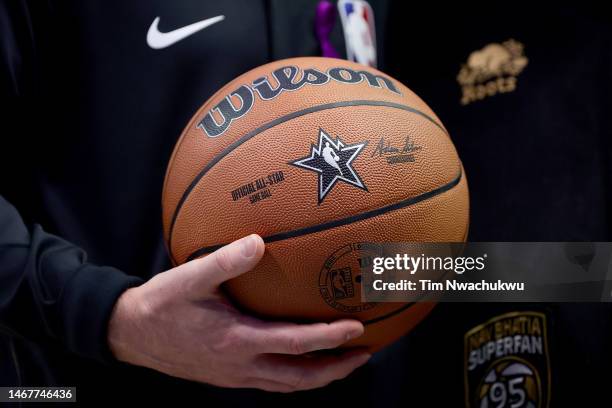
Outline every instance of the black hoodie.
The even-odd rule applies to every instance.
[[[208,403],[254,406],[282,402],[389,405],[464,405],[463,353],[464,335],[472,328],[507,312],[538,311],[547,316],[552,401],[572,401],[603,392],[611,374],[596,374],[609,367],[612,311],[608,305],[442,305],[408,337],[376,356],[370,364],[347,380],[318,391],[281,396],[246,390],[223,390],[175,379],[148,370],[114,363],[106,343],[106,329],[111,308],[123,290],[171,267],[162,241],[160,199],[166,164],[179,134],[195,110],[222,85],[247,70],[275,59],[321,54],[314,32],[315,0],[129,1],[41,1],[7,0],[0,3],[0,80],[2,96],[0,167],[0,385],[77,385],[79,401],[127,400],[156,401],[197,398]],[[470,186],[472,211],[471,238],[477,240],[611,240],[611,136],[612,38],[609,21],[596,9],[559,7],[542,11],[513,4],[498,5],[479,11],[398,1],[371,1],[376,19],[379,67],[412,88],[435,110],[450,131],[464,163]],[[163,32],[221,14],[225,19],[165,49],[152,49],[146,42],[147,31],[156,17]],[[514,51],[515,73],[489,66],[479,77],[460,75],[464,66],[474,70],[478,55],[469,63],[470,56],[490,44]],[[341,55],[346,55],[339,21],[332,32],[332,41]]]

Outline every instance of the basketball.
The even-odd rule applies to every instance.
[[[251,70],[224,86],[203,104],[185,128],[170,159],[165,178],[162,201],[165,240],[173,263],[178,264],[202,257],[243,236],[257,232],[267,242],[264,257],[255,269],[226,283],[224,288],[232,301],[241,309],[265,319],[301,322],[328,322],[341,318],[356,318],[365,324],[365,334],[347,344],[377,350],[414,328],[434,308],[434,303],[362,303],[361,298],[361,257],[384,242],[465,242],[470,218],[467,181],[459,156],[445,127],[434,113],[413,91],[380,71],[345,60],[309,57],[280,60]]]

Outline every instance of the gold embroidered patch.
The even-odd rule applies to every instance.
[[[550,367],[546,320],[545,314],[538,312],[511,312],[496,317],[468,331],[464,337],[465,395],[467,407],[478,408],[548,408],[550,395]]]
[[[457,79],[462,88],[461,104],[464,105],[501,93],[513,92],[517,86],[517,78],[527,65],[528,61],[524,54],[524,45],[512,38],[502,43],[492,43],[479,50],[475,51],[470,54],[466,63],[462,65]]]

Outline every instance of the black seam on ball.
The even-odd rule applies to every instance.
[[[211,160],[197,175],[192,181],[181,197],[174,211],[169,228],[168,241],[168,250],[173,262],[176,264],[171,245],[173,230],[181,208],[191,192],[196,186],[204,175],[214,167],[217,163],[234,150],[245,142],[261,133],[287,121],[315,112],[342,107],[361,106],[378,106],[394,108],[414,113],[423,117],[448,135],[448,133],[443,126],[434,119],[425,113],[419,110],[409,106],[391,102],[372,100],[355,100],[351,101],[343,101],[313,106],[308,108],[290,113],[267,123],[257,128],[238,139]]]
[[[292,238],[346,225],[381,215],[395,210],[404,208],[421,202],[450,190],[457,185],[458,185],[462,177],[462,173],[460,169],[458,176],[450,182],[433,190],[389,205],[372,210],[363,212],[355,215],[311,226],[284,232],[268,236],[263,238],[264,242],[269,243]],[[195,251],[187,257],[187,261],[189,261],[206,254],[214,251],[228,244],[226,243],[218,245],[203,247]]]

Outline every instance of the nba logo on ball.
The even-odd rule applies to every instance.
[[[366,191],[367,189],[363,182],[352,166],[351,163],[359,154],[367,144],[367,141],[350,145],[347,145],[338,137],[335,142],[323,129],[319,129],[319,136],[318,145],[312,145],[310,155],[295,161],[290,162],[290,164],[318,173],[318,204],[321,204],[326,196],[337,182],[341,181]]]
[[[370,5],[365,0],[339,0],[338,7],[341,18],[344,34],[348,59],[372,67],[376,67],[376,41],[374,19],[374,14]]]

